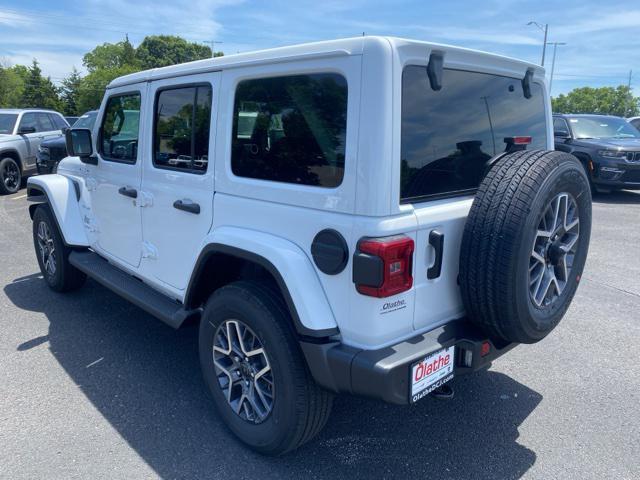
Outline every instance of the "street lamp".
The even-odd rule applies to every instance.
[[[551,72],[549,86],[549,96],[551,96],[553,78],[555,65],[556,55],[557,46],[560,45],[568,45],[564,42],[548,42],[549,45],[553,45],[554,46]]]
[[[541,66],[544,66],[546,49],[548,32],[548,24],[545,24],[544,27],[540,24],[539,23],[534,21],[531,21],[527,23],[528,26],[533,25],[537,27],[539,29],[544,32],[543,48],[542,55]]]

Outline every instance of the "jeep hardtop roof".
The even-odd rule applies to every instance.
[[[532,68],[536,77],[544,78],[544,67],[512,58],[471,49],[442,44],[392,37],[364,36],[351,38],[309,43],[248,52],[201,60],[138,72],[114,79],[106,88],[114,88],[131,84],[185,75],[285,61],[300,60],[335,56],[360,55],[369,50],[380,50],[385,49],[396,53],[411,50],[416,47],[424,48],[428,51],[437,50],[445,53],[445,62],[449,68],[457,63],[467,66],[471,63],[478,65],[491,65],[494,73],[508,76],[524,74],[528,68]]]

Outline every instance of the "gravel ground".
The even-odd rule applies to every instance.
[[[399,407],[348,396],[337,397],[330,423],[316,440],[284,458],[265,458],[248,451],[231,436],[216,415],[201,379],[196,348],[197,328],[173,330],[91,281],[79,292],[60,296],[48,290],[39,274],[31,240],[31,228],[24,191],[0,198],[0,319],[3,329],[0,339],[0,478],[261,478],[394,478],[414,476],[439,478],[640,479],[640,376],[637,361],[640,349],[640,193],[623,192],[595,198],[591,252],[580,289],[564,321],[547,339],[537,345],[520,347],[494,363],[490,371],[455,379],[456,398],[448,403],[428,398],[413,406]]]

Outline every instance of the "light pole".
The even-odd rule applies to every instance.
[[[544,32],[543,49],[542,53],[541,66],[544,66],[547,41],[548,31],[548,24],[545,24],[544,27],[540,24],[539,23],[534,21],[530,21],[527,25],[533,25],[537,27],[539,29]]]
[[[554,47],[553,52],[552,65],[550,78],[549,87],[549,96],[551,96],[552,89],[552,85],[554,73],[557,46],[560,45],[566,45],[566,43],[564,42],[548,42],[549,45],[553,45]]]
[[[204,41],[203,43],[212,45],[211,46],[212,53],[212,57],[210,58],[214,58],[215,56],[215,44],[221,44],[225,42],[215,40],[211,40],[209,41]]]

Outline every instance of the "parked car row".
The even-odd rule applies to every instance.
[[[0,109],[0,194],[9,194],[17,192],[20,188],[24,178],[35,173],[42,174],[55,173],[60,160],[67,156],[67,152],[63,133],[71,125],[75,128],[88,128],[92,130],[97,111],[90,111],[79,117],[64,117],[59,113],[54,111],[41,109]]]
[[[36,172],[36,154],[42,142],[48,140],[61,137],[63,130],[69,128],[69,124],[60,113],[48,110],[28,109],[0,109],[0,194],[8,194],[17,192],[21,186],[23,177]]]

